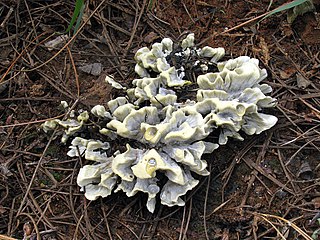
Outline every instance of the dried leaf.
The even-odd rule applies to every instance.
[[[308,162],[303,162],[300,167],[299,171],[298,172],[298,177],[305,180],[309,180],[313,178],[313,173],[311,168]]]
[[[5,122],[6,125],[8,125],[12,123],[13,117],[14,114],[12,114],[8,116]]]
[[[155,40],[159,37],[157,33],[156,35],[156,33],[152,31],[153,32],[151,32],[144,37],[144,42],[149,43],[155,42],[153,41]]]
[[[30,95],[34,97],[41,96],[45,94],[45,92],[44,85],[40,84],[33,84],[30,88]]]
[[[270,58],[269,49],[267,44],[266,43],[264,38],[262,37],[260,37],[259,47],[260,47],[263,57],[264,62],[267,66],[268,65]]]
[[[311,83],[311,82],[299,73],[296,75],[297,83],[298,87],[302,89],[304,89],[308,87]]]
[[[7,210],[1,205],[0,206],[0,214],[4,214]],[[0,239],[1,239],[1,238],[0,237]]]
[[[5,162],[4,164],[0,164],[0,174],[4,175],[5,176],[10,176],[14,175],[12,173],[8,168],[7,164]]]
[[[229,230],[228,229],[224,229],[223,232],[221,240],[229,240]]]
[[[0,85],[0,94],[6,90],[9,85],[9,82],[7,81],[3,81],[5,82],[1,82]]]
[[[296,69],[288,67],[289,68],[286,68],[282,70],[279,71],[280,75],[280,78],[283,79],[289,79],[295,72],[296,74]]]
[[[317,198],[312,199],[312,203],[313,203],[315,208],[318,209],[320,208],[320,197],[315,197]]]
[[[28,222],[24,224],[23,229],[24,233],[24,237],[27,237],[31,235],[32,231],[32,225]]]

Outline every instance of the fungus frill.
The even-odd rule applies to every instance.
[[[46,132],[51,131],[55,129],[59,126],[60,126],[64,129],[64,133],[61,139],[61,142],[66,143],[69,137],[74,135],[81,130],[83,126],[88,119],[89,119],[89,115],[87,111],[84,111],[79,114],[75,119],[74,115],[74,111],[72,111],[70,115],[73,117],[66,120],[63,120],[55,119],[47,121],[41,125],[42,129]]]
[[[91,113],[100,120],[94,125],[99,127],[99,132],[103,137],[92,139],[92,132],[89,139],[74,137],[68,153],[69,157],[82,156],[86,159],[95,162],[91,165],[86,165],[81,168],[77,178],[77,183],[85,192],[85,196],[91,200],[111,195],[113,192],[124,191],[129,198],[139,192],[148,194],[147,207],[151,213],[155,210],[157,199],[165,206],[181,206],[185,204],[181,197],[198,184],[197,176],[207,176],[209,173],[207,169],[208,164],[202,155],[210,154],[222,144],[226,144],[229,137],[243,141],[240,131],[248,135],[259,134],[275,125],[277,121],[276,117],[263,112],[265,108],[275,107],[276,99],[266,95],[273,90],[266,83],[260,84],[267,76],[266,70],[259,68],[259,60],[244,56],[221,62],[226,50],[222,48],[203,47],[198,49],[194,44],[194,34],[190,34],[179,44],[173,44],[172,39],[166,38],[149,48],[145,47],[139,49],[135,55],[136,64],[135,69],[140,78],[131,81],[134,87],[126,90],[126,97],[119,97],[109,101],[107,107],[99,105],[92,108]],[[59,125],[65,128],[65,132],[69,136],[77,134],[88,119],[83,113],[82,118],[50,121],[43,125],[44,130],[52,129]],[[126,89],[112,79],[106,81],[120,90]],[[206,139],[213,132],[218,134],[216,143]]]

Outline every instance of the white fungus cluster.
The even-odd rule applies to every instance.
[[[266,70],[258,67],[258,60],[245,56],[219,62],[225,53],[224,49],[207,47],[199,48],[194,47],[194,35],[190,34],[177,46],[168,38],[152,45],[151,49],[144,47],[138,50],[135,56],[136,64],[135,71],[141,78],[133,80],[134,88],[128,89],[126,97],[119,97],[108,102],[108,108],[100,105],[94,106],[90,113],[107,123],[99,129],[106,141],[76,137],[72,140],[68,157],[81,156],[95,163],[81,167],[77,180],[78,185],[85,191],[85,196],[90,200],[109,196],[112,192],[123,191],[129,197],[139,192],[148,194],[147,207],[150,212],[154,211],[157,199],[160,198],[162,204],[169,206],[184,206],[184,201],[180,198],[198,184],[197,175],[208,176],[207,163],[203,158],[203,154],[212,152],[222,144],[226,144],[230,137],[243,140],[239,132],[242,131],[248,135],[259,134],[275,125],[277,117],[261,113],[262,108],[275,107],[275,99],[265,95],[272,91],[269,85],[260,83],[267,75]],[[88,118],[79,117],[89,113],[84,112],[74,119],[65,121],[55,120],[43,124],[45,130],[56,127],[57,124],[65,128],[65,138],[72,135],[84,125]],[[122,138],[127,151],[115,151],[108,155],[107,151],[113,149],[114,141],[118,138]],[[204,140],[213,132],[218,134],[216,144]],[[124,87],[107,77],[109,83],[124,91]],[[186,89],[193,85],[192,91]],[[190,91],[190,98],[181,95],[188,95]]]

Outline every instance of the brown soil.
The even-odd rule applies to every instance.
[[[317,221],[320,217],[320,133],[320,77],[319,73],[320,61],[320,17],[315,11],[298,17],[292,25],[287,24],[285,11],[275,14],[257,23],[254,19],[267,11],[270,0],[254,1],[233,0],[175,1],[171,0],[155,1],[86,1],[86,9],[83,19],[88,22],[77,34],[74,41],[67,46],[63,43],[50,51],[44,44],[66,29],[73,13],[73,1],[13,1],[7,0],[0,3],[0,192],[0,239],[23,238],[31,230],[31,239],[59,239],[284,239],[308,239],[320,227]],[[52,138],[39,129],[41,122],[64,113],[58,106],[62,99],[75,109],[88,109],[97,104],[103,104],[120,93],[105,85],[103,80],[106,75],[113,74],[116,80],[127,86],[135,76],[133,55],[139,47],[148,46],[166,36],[177,41],[190,32],[194,32],[200,46],[224,47],[230,57],[246,55],[260,59],[261,66],[267,69],[269,76],[266,81],[274,90],[272,94],[278,101],[278,107],[271,112],[280,119],[274,128],[257,136],[247,136],[244,142],[233,141],[208,156],[211,172],[210,177],[202,178],[199,186],[187,195],[186,207],[173,207],[157,206],[155,213],[151,215],[145,207],[146,196],[139,194],[129,199],[121,193],[91,202],[86,200],[76,184],[76,177],[83,160],[66,157],[67,146],[61,144],[59,138]],[[98,76],[82,72],[79,67],[92,63],[102,63],[102,73]],[[272,10],[287,1],[274,1]]]

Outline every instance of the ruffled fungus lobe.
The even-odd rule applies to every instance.
[[[126,90],[126,97],[119,97],[108,102],[108,107],[97,105],[91,109],[91,113],[104,121],[99,121],[99,132],[109,139],[110,144],[98,139],[87,139],[75,137],[71,143],[69,157],[82,156],[89,161],[94,161],[94,165],[86,165],[81,168],[76,181],[88,199],[92,200],[112,194],[112,192],[123,191],[129,198],[139,192],[148,194],[147,207],[151,213],[155,210],[157,199],[161,199],[161,204],[169,206],[182,206],[186,203],[180,198],[198,184],[197,175],[205,176],[209,174],[203,155],[211,153],[222,144],[227,144],[228,138],[243,139],[239,132],[242,131],[248,135],[259,134],[275,125],[277,121],[277,117],[262,113],[264,108],[275,107],[276,99],[266,95],[272,91],[269,85],[260,83],[267,77],[266,69],[260,69],[258,60],[245,56],[220,62],[226,51],[222,48],[214,48],[207,46],[200,48],[194,47],[194,34],[190,34],[178,45],[174,45],[171,39],[165,38],[159,43],[153,44],[151,48],[144,47],[138,50],[134,57],[136,62],[135,71],[141,77],[132,81],[134,88]],[[83,112],[76,118],[71,118],[64,121],[58,120],[48,121],[42,125],[45,131],[61,126],[65,129],[65,138],[79,132],[89,117],[88,112]],[[218,132],[218,143],[204,141],[213,131]],[[119,89],[125,89],[112,78],[107,76],[106,82]],[[121,152],[115,147],[120,144],[126,144],[126,151]],[[189,84],[196,90],[188,91]]]
[[[69,137],[80,131],[85,123],[89,119],[89,115],[87,111],[84,111],[78,115],[77,118],[70,118],[66,120],[62,120],[56,119],[47,121],[41,125],[43,130],[46,132],[51,131],[55,129],[59,126],[63,127],[64,131],[63,138],[62,136],[61,142],[66,143]]]

